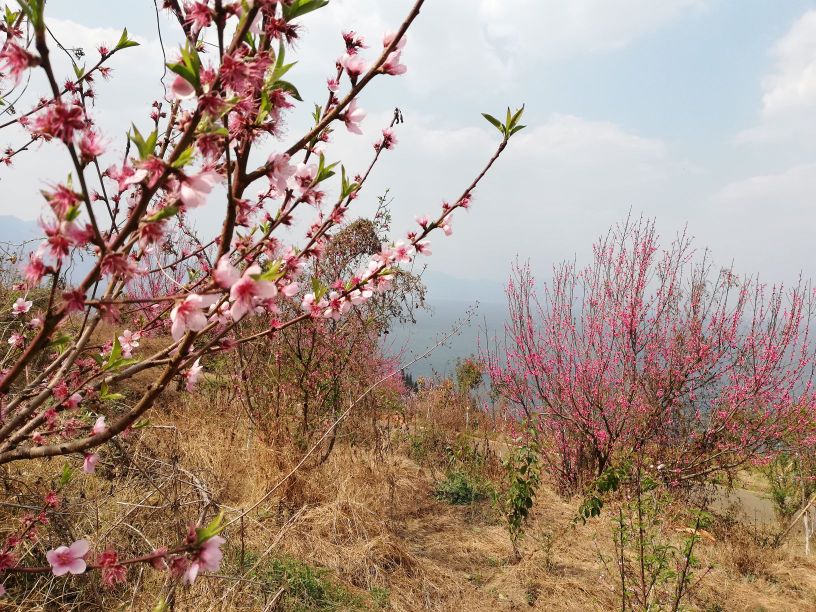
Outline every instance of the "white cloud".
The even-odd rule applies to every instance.
[[[802,163],[781,172],[756,175],[727,184],[712,197],[705,224],[701,227],[705,244],[715,245],[718,253],[733,256],[738,271],[760,274],[765,280],[793,282],[800,272],[811,278],[816,272],[812,257],[813,243],[813,228],[816,223],[816,163]]]
[[[786,35],[775,44],[773,51],[775,62],[774,72],[766,76],[762,81],[763,95],[763,116],[770,117],[806,110],[811,111],[816,109],[816,10],[811,10],[802,15],[793,25]]]
[[[607,0],[574,0],[570,2],[559,0],[520,0],[509,5],[505,0],[480,0],[478,12],[490,38],[497,42],[501,41],[517,54],[528,54],[545,59],[558,59],[619,48],[627,45],[639,36],[654,30],[689,10],[703,7],[706,3],[700,0],[618,0],[614,2]]]
[[[602,52],[626,46],[638,37],[653,31],[690,10],[705,6],[705,0],[615,0],[519,0],[509,5],[503,0],[448,0],[441,2],[427,2],[411,29],[404,57],[409,70],[403,82],[411,93],[433,99],[477,95],[481,98],[515,87],[529,88],[524,81],[530,78],[537,62],[558,60]],[[339,33],[343,29],[353,29],[366,36],[371,46],[366,55],[373,58],[379,51],[380,39],[385,31],[396,28],[413,3],[409,0],[334,0],[316,18],[308,23],[303,44],[318,50],[299,67],[322,75],[329,73],[333,59],[343,51]]]
[[[434,256],[428,261],[433,270],[448,271],[462,277],[503,278],[514,255],[530,256],[541,269],[591,244],[592,239],[632,209],[658,212],[655,206],[667,205],[666,198],[657,198],[672,174],[681,171],[662,141],[644,137],[613,123],[557,113],[517,134],[510,142],[506,152],[476,190],[473,211],[457,214],[453,239],[433,235]],[[455,199],[483,166],[500,141],[499,134],[485,122],[482,127],[460,127],[433,115],[415,116],[398,130],[399,145],[382,159],[358,204],[363,211],[387,187],[394,199],[394,229],[397,234],[414,226],[414,214],[435,214],[442,199]]]
[[[736,139],[741,143],[768,143],[778,141],[800,142],[805,138],[816,136],[814,125],[816,118],[816,10],[810,10],[799,17],[784,36],[775,43],[770,52],[773,59],[773,70],[761,79],[762,97],[761,120],[759,124],[741,132]]]
[[[758,208],[772,206],[779,212],[793,212],[804,209],[816,213],[816,163],[797,165],[781,173],[754,176],[728,184],[715,195],[714,200],[720,204],[732,207],[737,207],[744,212],[758,212]]]

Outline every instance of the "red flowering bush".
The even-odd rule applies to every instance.
[[[510,319],[506,327],[508,343],[503,355],[490,355],[490,373],[495,388],[511,403],[514,418],[527,419],[538,433],[543,460],[563,492],[572,493],[599,476],[605,469],[632,455],[669,485],[703,481],[751,462],[762,463],[785,448],[813,445],[815,399],[813,389],[814,347],[809,338],[814,294],[806,282],[790,288],[769,287],[750,277],[739,277],[730,269],[715,270],[706,252],[698,257],[685,233],[662,250],[653,223],[642,219],[619,225],[593,247],[593,262],[581,270],[572,263],[559,265],[540,300],[530,266],[519,266],[508,287]]]

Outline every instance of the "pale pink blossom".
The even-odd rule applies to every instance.
[[[410,262],[414,252],[414,248],[409,244],[407,244],[402,241],[397,241],[394,246],[392,252],[392,256],[393,260],[399,263]]]
[[[203,205],[206,201],[207,196],[212,190],[215,185],[220,179],[219,175],[215,172],[211,170],[205,170],[195,174],[189,175],[182,179],[179,191],[179,199],[186,208],[195,208]]]
[[[284,153],[278,153],[269,157],[267,164],[268,169],[267,173],[270,183],[279,193],[283,193],[287,188],[288,181],[295,173],[295,167],[289,163],[291,157]]]
[[[91,454],[89,453],[84,455],[83,472],[87,474],[94,474],[99,458],[98,454],[95,453]]]
[[[12,313],[16,316],[18,316],[28,312],[32,308],[33,302],[24,298],[20,297],[15,302],[12,307]]]
[[[298,282],[294,282],[283,286],[280,289],[282,294],[287,297],[291,298],[297,295],[300,290],[300,286]]]
[[[66,409],[73,409],[79,406],[83,399],[82,395],[78,393],[74,393],[69,397],[64,402]]]
[[[347,106],[345,111],[341,116],[348,130],[349,131],[356,134],[362,134],[362,131],[359,125],[365,117],[366,115],[365,111],[357,107],[357,101],[355,97]]]
[[[237,282],[232,285],[230,292],[230,300],[232,304],[230,311],[233,320],[238,321],[255,305],[255,301],[269,300],[277,296],[277,289],[274,282],[256,279],[262,272],[260,266],[254,265],[248,268]]]
[[[126,329],[121,336],[118,337],[122,350],[123,357],[131,359],[133,350],[139,347],[139,341],[142,335],[138,332],[132,332],[128,329]]]
[[[119,190],[122,191],[130,185],[138,184],[145,180],[149,175],[148,171],[144,168],[135,169],[130,166],[123,166],[121,172],[117,172],[115,176],[111,174],[111,178],[115,178],[119,185]]]
[[[216,322],[220,325],[227,325],[231,320],[230,313],[229,315],[230,305],[228,302],[223,302],[216,308],[214,304],[210,309],[210,322]]]
[[[191,4],[185,4],[185,22],[191,25],[191,30],[194,35],[197,35],[201,29],[211,26],[214,15],[213,11],[206,2],[195,2]]]
[[[189,585],[193,584],[201,570],[209,572],[217,572],[220,568],[221,562],[223,558],[223,553],[219,548],[227,541],[219,536],[213,536],[204,542],[201,547],[195,558],[188,567],[184,575],[184,582]]]
[[[430,256],[432,253],[430,242],[426,240],[421,240],[423,241],[419,241],[415,244],[416,252],[423,255]]]
[[[346,71],[354,82],[366,69],[366,63],[363,58],[356,54],[345,54],[340,60],[340,64]]]
[[[96,420],[91,430],[91,435],[97,435],[103,433],[107,430],[106,419],[105,415],[100,415]]]
[[[184,374],[186,384],[185,387],[188,392],[193,392],[201,376],[204,367],[200,363],[200,359],[196,359],[193,364]]]
[[[299,163],[293,177],[294,182],[301,193],[305,193],[312,185],[317,173],[317,166],[313,164],[308,165],[303,163]]]
[[[323,309],[328,303],[324,300],[317,300],[315,293],[308,293],[304,295],[301,305],[302,311],[309,313],[312,317],[317,317],[321,316]]]
[[[12,42],[6,42],[0,54],[0,69],[7,72],[15,86],[19,84],[23,74],[28,67],[32,65],[34,57],[23,48]]]
[[[231,264],[227,256],[222,256],[219,260],[213,272],[213,277],[216,283],[221,287],[225,289],[230,289],[240,278],[240,274],[236,268]]]
[[[393,75],[401,75],[407,72],[407,67],[401,63],[401,51],[397,51],[389,54],[382,66],[382,70],[384,74]]]
[[[174,340],[180,339],[188,330],[196,332],[202,330],[207,324],[207,319],[203,309],[208,308],[218,299],[214,296],[204,296],[194,293],[187,296],[184,301],[178,304],[171,310],[170,317],[172,322],[171,329],[171,334]]]
[[[176,99],[184,100],[194,97],[196,92],[194,87],[190,82],[180,75],[177,75],[171,85],[171,92]]]
[[[334,92],[338,91],[339,87],[339,81],[335,78],[328,78],[327,81],[327,87],[329,91],[334,93]]]
[[[14,348],[22,348],[24,345],[25,337],[17,332],[13,332],[10,336],[7,341],[10,346]]]
[[[60,102],[56,102],[47,106],[36,118],[34,122],[34,130],[40,134],[60,139],[67,143],[72,142],[75,131],[83,129],[86,125],[83,110],[79,105],[71,104],[66,105]]]
[[[442,222],[441,226],[440,226],[443,232],[446,236],[452,236],[452,218],[449,214]]]
[[[349,293],[349,299],[352,305],[358,306],[362,304],[366,301],[373,296],[373,292],[369,289],[355,289]]]
[[[387,48],[393,42],[396,37],[396,32],[391,31],[386,33],[383,38],[383,49]],[[403,35],[402,37],[395,47],[395,51],[399,51],[403,49],[407,41],[407,36]]]
[[[84,558],[88,553],[90,546],[89,542],[85,539],[81,539],[76,541],[69,546],[61,546],[46,553],[46,558],[51,567],[54,576],[62,576],[68,573],[75,575],[82,574],[86,569],[87,565]]]
[[[381,141],[375,144],[375,148],[378,150],[383,149],[390,150],[394,148],[398,141],[393,131],[389,128],[384,128],[382,131],[383,137]]]
[[[103,154],[105,150],[104,144],[102,142],[99,135],[95,132],[91,130],[86,130],[83,135],[79,143],[79,147],[82,159],[88,161]]]
[[[339,293],[333,290],[329,295],[323,315],[326,318],[338,319],[349,311],[351,307],[351,303],[347,300]]]

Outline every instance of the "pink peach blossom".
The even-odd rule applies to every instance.
[[[86,569],[87,565],[84,559],[90,548],[90,544],[86,539],[81,539],[76,541],[69,546],[61,546],[46,553],[46,558],[52,569],[53,576],[62,576],[68,573],[75,575],[82,574]]]
[[[16,316],[18,316],[28,312],[32,308],[33,302],[24,298],[20,297],[15,302],[12,307],[12,313]]]
[[[344,122],[348,131],[357,134],[362,134],[362,131],[359,125],[361,121],[365,118],[366,114],[363,110],[357,107],[357,101],[356,98],[351,100],[342,116]]]
[[[84,455],[83,470],[86,474],[94,474],[99,458],[96,452],[92,454],[88,453]]]

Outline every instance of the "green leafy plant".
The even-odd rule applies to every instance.
[[[511,453],[502,463],[505,470],[506,487],[499,501],[500,508],[504,517],[515,556],[519,557],[518,543],[523,536],[525,523],[529,516],[541,480],[539,450],[534,438],[530,438],[525,444]]]
[[[438,499],[454,505],[464,505],[482,501],[488,498],[488,488],[483,481],[463,471],[457,470],[452,470],[447,473],[444,479],[437,484],[434,495]]]
[[[283,557],[274,559],[266,572],[266,578],[274,588],[283,588],[277,609],[302,612],[317,611],[351,610],[362,609],[362,603],[360,599],[330,579],[328,570],[316,568],[293,558]]]
[[[617,592],[622,612],[638,610],[669,610],[676,612],[705,574],[697,578],[696,573],[702,565],[693,552],[702,537],[711,537],[705,529],[712,519],[707,512],[698,511],[693,514],[690,526],[670,529],[666,518],[671,499],[668,493],[653,479],[638,468],[633,471],[622,466],[600,479],[601,483],[595,489],[606,488],[607,493],[620,490],[624,497],[615,516],[612,537],[615,552],[613,560],[601,554],[601,561],[609,574],[617,576]],[[599,516],[601,506],[590,505],[586,507],[598,510],[588,516]],[[679,541],[671,532],[684,534]]]

